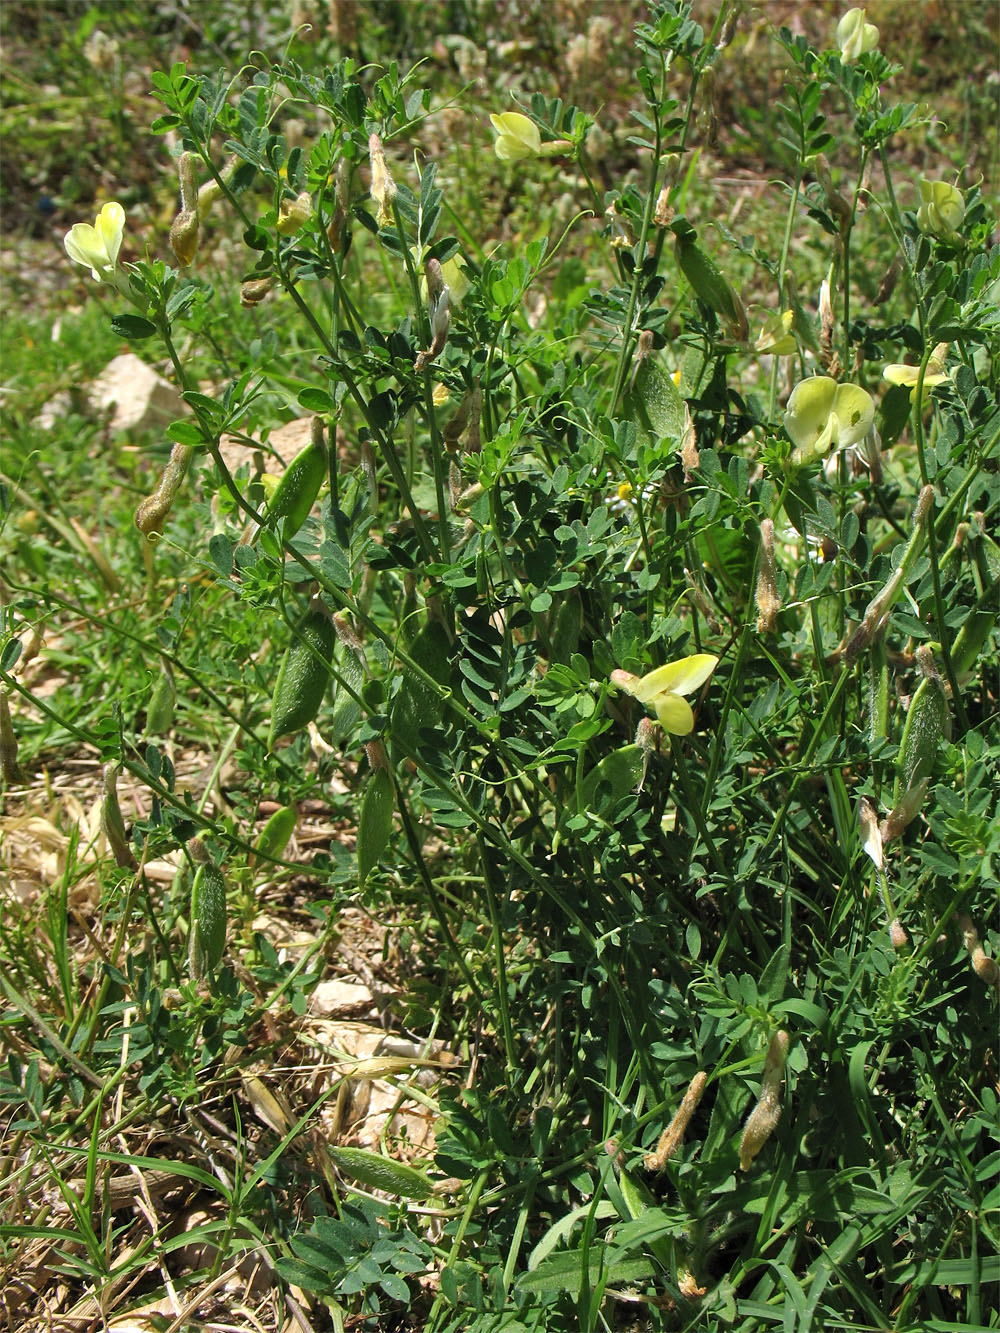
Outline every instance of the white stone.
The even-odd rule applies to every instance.
[[[110,428],[113,432],[138,432],[160,428],[189,412],[178,390],[134,353],[124,353],[114,358],[90,387],[88,397],[91,410],[99,414],[111,413]]]

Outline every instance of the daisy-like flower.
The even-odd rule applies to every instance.
[[[931,181],[926,178],[920,178],[919,185],[922,202],[917,214],[917,224],[921,232],[949,242],[955,240],[965,216],[965,203],[963,194],[958,188],[944,181]]]
[[[67,253],[73,261],[91,269],[93,280],[113,282],[125,224],[125,211],[118,202],[109,202],[103,206],[93,225],[85,223],[77,223],[65,234],[64,245]]]
[[[857,385],[839,384],[828,376],[814,376],[799,383],[790,396],[784,417],[786,431],[796,447],[791,460],[797,467],[825,456],[832,447],[845,448],[858,443],[866,436],[874,423],[875,405],[870,396]]]
[[[923,380],[923,396],[926,401],[932,388],[948,381],[949,376],[944,369],[949,343],[941,343],[935,346],[927,363]],[[892,384],[905,386],[912,391],[918,385],[920,365],[912,365],[895,363],[886,366],[883,372],[883,379]]]
[[[865,8],[852,8],[844,14],[836,27],[836,41],[841,53],[842,60],[846,63],[855,61],[860,55],[876,48],[879,40],[879,32],[876,26],[867,22]]]
[[[539,127],[526,116],[517,112],[506,112],[499,114],[491,114],[490,118],[492,126],[497,136],[494,146],[496,156],[502,161],[515,161],[539,155],[541,151],[541,141]]]
[[[694,716],[690,706],[683,697],[696,691],[709,679],[718,663],[718,657],[708,654],[696,654],[658,668],[640,678],[621,670],[614,670],[611,675],[611,684],[629,693],[655,712],[660,723],[669,734],[681,736],[690,734],[694,726]]]

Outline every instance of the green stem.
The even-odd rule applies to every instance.
[[[488,851],[481,834],[477,838],[483,869],[483,884],[491,925],[491,933],[497,974],[496,991],[504,1043],[508,1078],[518,1067],[517,1051],[508,997],[506,962],[501,914],[493,879],[493,869]]]

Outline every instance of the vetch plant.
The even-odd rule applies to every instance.
[[[151,228],[143,261],[118,269],[117,214],[69,253],[135,306],[105,336],[136,341],[172,381],[184,409],[115,450],[96,424],[58,451],[24,429],[15,483],[0,477],[5,603],[0,659],[0,748],[24,771],[82,744],[105,765],[105,843],[72,842],[43,912],[4,905],[0,981],[10,1008],[0,1090],[25,1160],[73,1148],[93,1186],[79,1217],[100,1217],[104,1161],[151,1124],[190,1145],[199,1189],[226,1180],[218,1270],[244,1242],[276,1256],[269,1300],[317,1297],[315,1324],[417,1324],[428,1333],[483,1333],[511,1317],[543,1333],[640,1321],[652,1333],[730,1325],[754,1333],[781,1321],[835,1327],[988,1324],[988,1165],[994,1120],[984,990],[962,955],[936,943],[960,914],[989,921],[1000,848],[994,825],[1000,419],[994,218],[980,189],[930,188],[922,225],[897,202],[910,190],[916,105],[890,101],[897,71],[859,9],[820,48],[782,32],[782,100],[748,108],[766,150],[750,223],[725,209],[707,162],[713,98],[738,72],[740,6],[725,0],[703,25],[682,0],[656,0],[635,27],[634,80],[609,67],[585,109],[565,103],[522,43],[517,79],[536,88],[523,110],[491,116],[495,154],[476,152],[493,97],[405,38],[390,59],[375,22],[365,65],[296,38],[284,58],[206,74],[203,48],[152,79],[182,183],[171,264]],[[326,1055],[316,1062],[312,990],[344,969],[340,938],[360,916],[379,932],[380,968],[393,987],[392,1023],[413,1033],[433,1149],[388,1121],[376,1149],[330,1142],[322,1157],[267,1138],[310,1128],[333,1088]],[[72,684],[55,694],[36,689],[18,653],[43,617]],[[497,214],[496,165],[558,154],[573,160],[554,190],[511,170]],[[473,13],[455,63],[501,68],[494,38]],[[83,876],[96,880],[85,965],[72,955]],[[408,1074],[395,1032],[375,1057],[405,1095]],[[263,1063],[288,1112],[260,1118]],[[134,1112],[108,1136],[108,1086]],[[783,1077],[795,1082],[795,1115],[778,1135]],[[744,1102],[766,1049],[760,1098],[744,1127]],[[564,6],[543,19],[538,38],[557,37]],[[712,163],[735,148],[721,121]],[[25,1241],[20,1214],[3,1244]]]

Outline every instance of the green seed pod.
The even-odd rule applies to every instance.
[[[418,754],[422,744],[422,733],[437,728],[443,715],[444,703],[441,693],[404,664],[402,681],[392,707],[390,733],[394,759]],[[420,628],[408,650],[413,661],[434,680],[443,685],[447,683],[451,669],[451,644],[446,630],[438,620],[428,619]]]
[[[869,745],[873,747],[888,735],[888,726],[889,675],[884,633],[877,633],[872,642],[867,687],[866,713],[867,717],[867,738]]]
[[[912,698],[907,714],[898,760],[904,790],[911,790],[922,780],[931,776],[939,742],[946,736],[949,726],[947,700],[940,680],[935,676],[928,676],[919,685]]]
[[[337,1146],[326,1150],[337,1169],[348,1178],[370,1188],[379,1190],[397,1197],[418,1200],[428,1199],[434,1192],[434,1184],[425,1173],[410,1164],[396,1161],[371,1151],[359,1148]]]
[[[325,478],[327,466],[326,454],[321,442],[317,442],[315,430],[313,441],[294,458],[282,475],[268,506],[268,513],[273,518],[285,518],[284,535],[286,539],[292,537],[303,525],[310,512]]]
[[[330,677],[330,665],[335,639],[334,627],[325,612],[310,610],[300,624],[293,641],[285,653],[276,682],[267,747],[272,750],[278,738],[299,731],[315,718],[324,697]]]
[[[643,778],[647,762],[647,755],[641,745],[633,744],[621,748],[604,757],[583,779],[580,785],[578,806],[581,811],[593,810],[599,787],[608,788],[608,794],[602,808],[606,812],[619,800],[636,790]]]
[[[101,813],[102,827],[118,866],[122,868],[135,869],[137,864],[127,837],[117,795],[117,779],[121,770],[112,763],[108,763],[103,770],[103,801]]]
[[[258,857],[267,861],[277,860],[281,858],[294,832],[298,816],[297,806],[291,805],[277,810],[270,818],[259,836],[255,845],[255,861]]]
[[[550,636],[552,662],[568,665],[572,656],[578,650],[583,618],[582,606],[579,598],[571,593],[560,601],[553,623]]]
[[[675,227],[675,253],[679,267],[697,296],[726,321],[733,336],[741,341],[746,341],[749,331],[746,313],[741,299],[718,265],[696,242],[696,232],[686,224],[682,227]]]
[[[368,875],[377,863],[388,844],[391,831],[395,797],[394,786],[391,775],[387,768],[379,767],[373,772],[362,801],[358,827],[357,846],[359,886],[363,886]]]
[[[655,442],[665,439],[677,443],[681,441],[685,428],[685,403],[673,381],[649,358],[645,358],[639,364],[625,397],[625,410],[639,429],[643,431]]]
[[[154,685],[147,708],[145,732],[147,736],[162,736],[171,729],[176,698],[176,691],[172,671],[169,665],[163,662],[160,673]]]
[[[1000,603],[1000,581],[994,581],[985,588],[974,609],[970,611],[957,636],[951,651],[952,664],[959,682],[963,683],[969,679],[976,662],[990,633],[998,624],[997,608]]]
[[[199,981],[208,972],[216,969],[225,950],[227,923],[226,886],[221,870],[210,863],[199,865],[192,885],[189,943],[189,967],[192,977]]]
[[[338,666],[339,685],[336,694],[328,735],[331,743],[339,743],[353,730],[361,715],[361,706],[354,696],[360,694],[366,678],[365,660],[362,653],[349,646],[343,645]]]
[[[0,689],[0,779],[5,785],[13,783],[16,779],[19,772],[17,762],[18,744],[12,721],[6,690]]]

